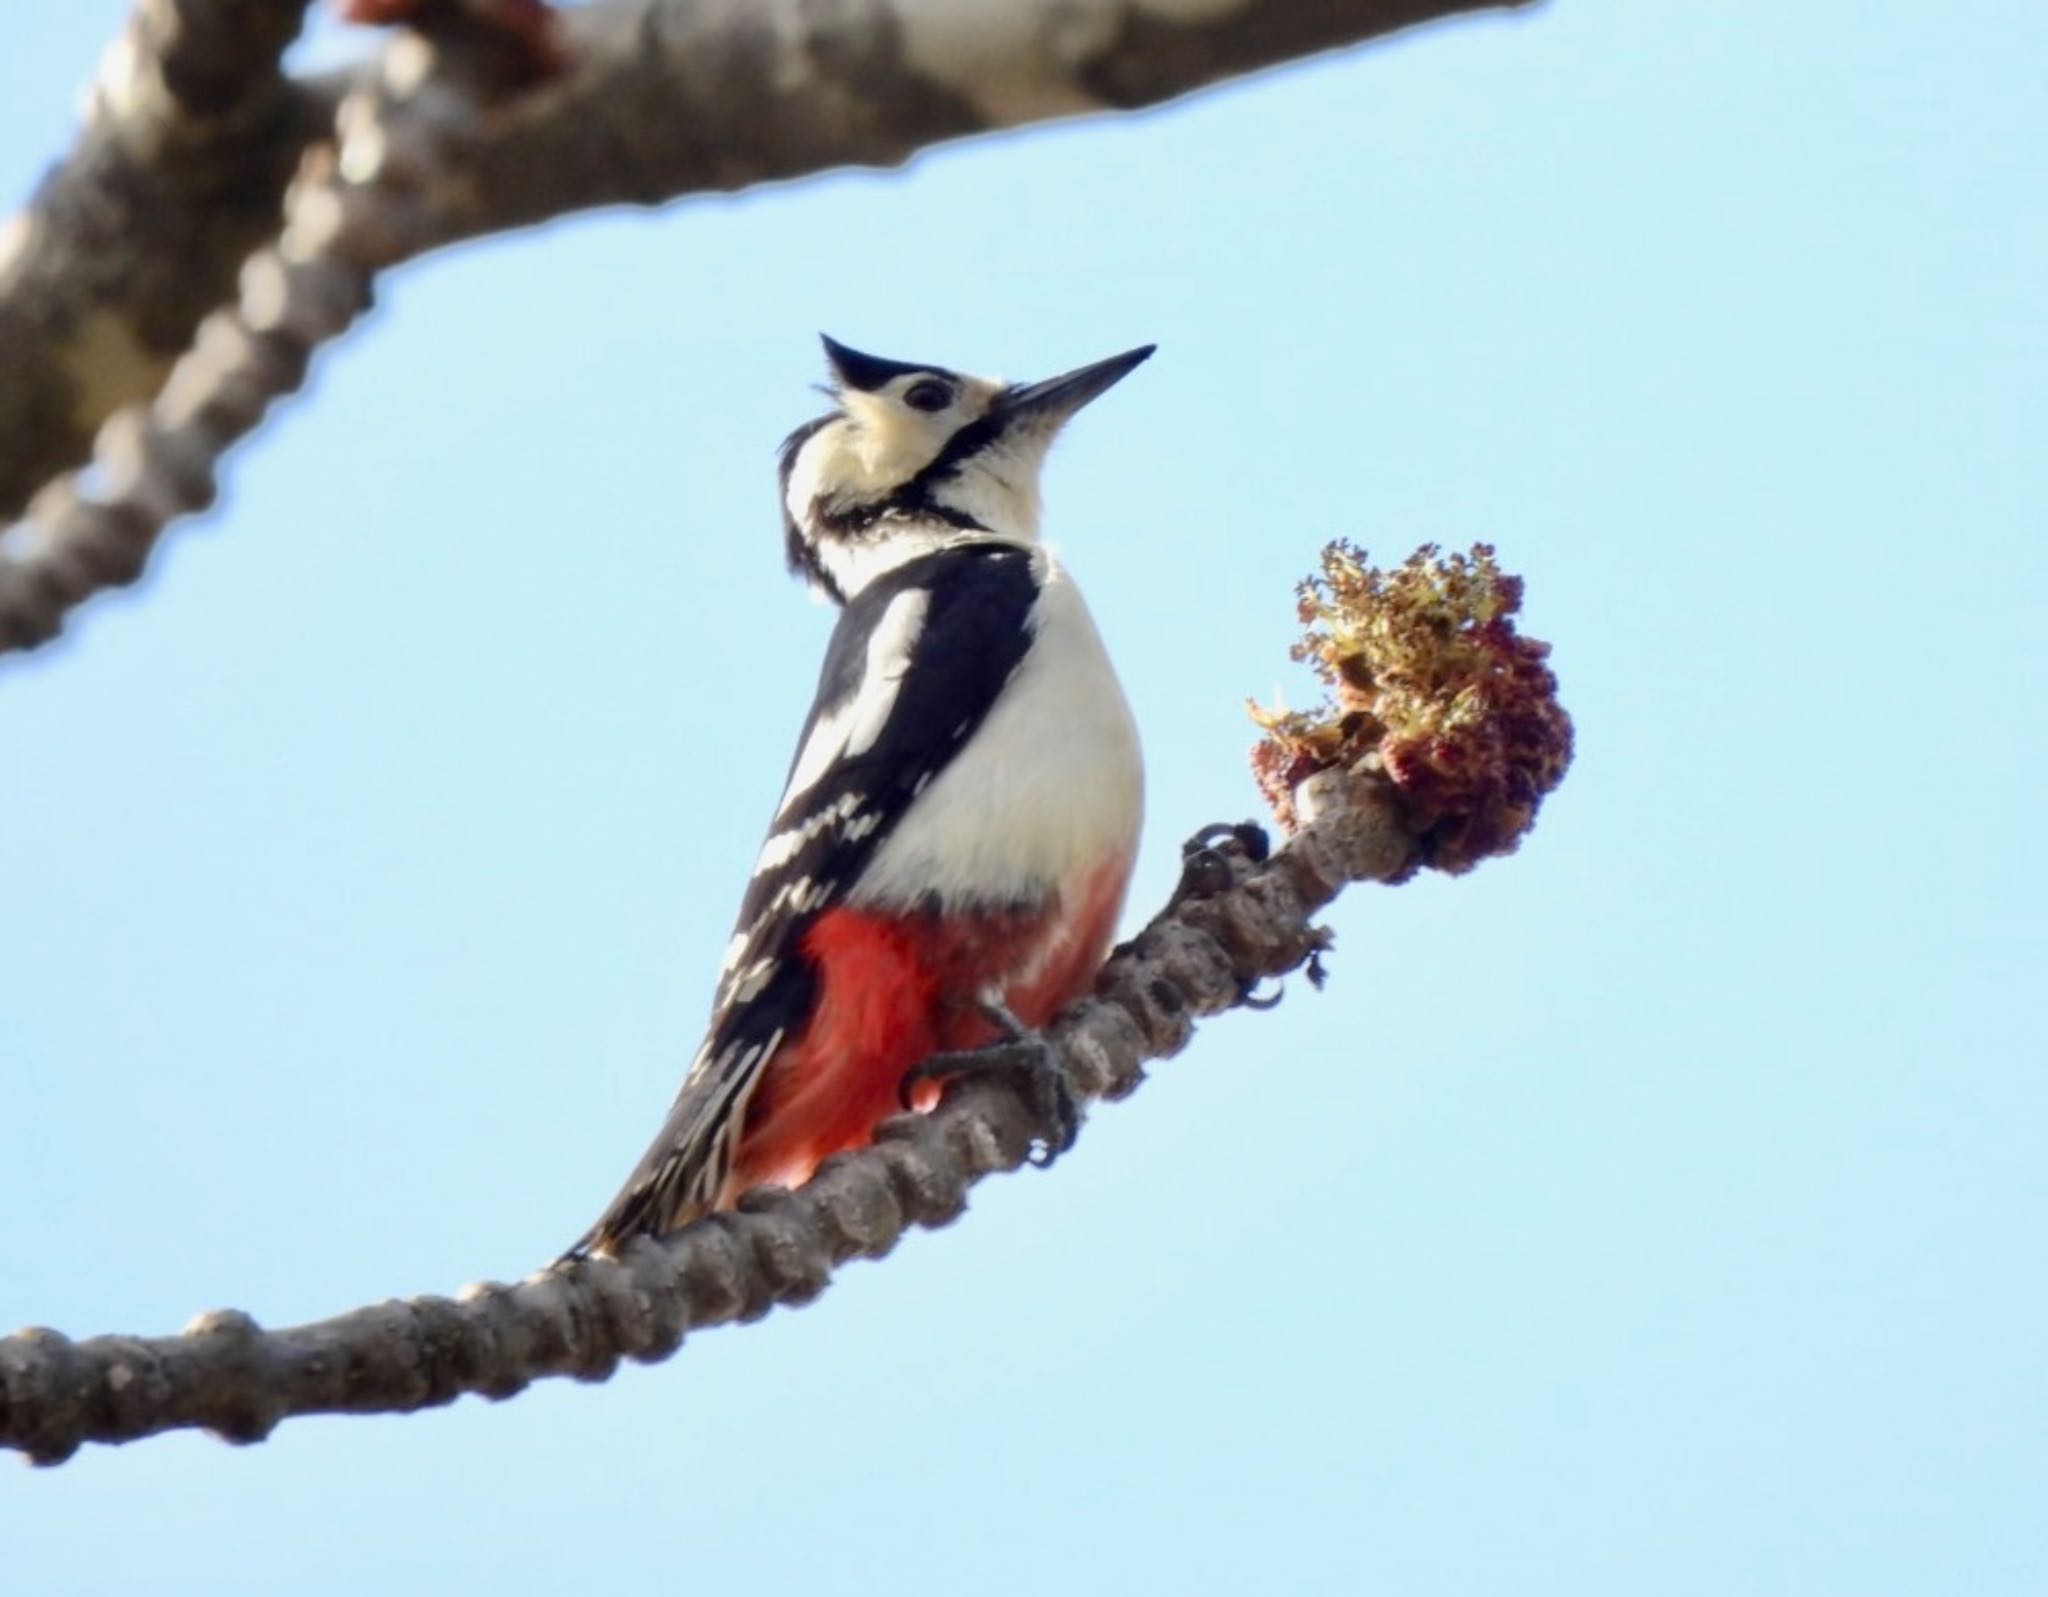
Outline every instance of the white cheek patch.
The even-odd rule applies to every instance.
[[[777,813],[780,818],[844,756],[862,754],[872,747],[885,728],[909,666],[929,605],[929,592],[922,589],[908,589],[891,599],[868,639],[861,680],[853,696],[817,721],[799,754]]]
[[[839,399],[850,420],[848,452],[859,462],[860,478],[835,485],[868,493],[885,491],[910,479],[935,457],[961,419],[956,406],[934,414],[905,406],[902,395],[923,378],[896,378],[880,392],[845,391]]]

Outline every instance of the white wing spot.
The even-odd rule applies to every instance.
[[[764,844],[754,870],[754,876],[759,877],[780,869],[794,859],[805,845],[837,824],[845,823],[845,836],[856,841],[874,829],[879,818],[856,819],[861,796],[849,793],[841,796],[823,809],[805,818],[800,824],[773,836]]]
[[[740,1004],[751,1002],[765,986],[776,962],[771,959],[762,959],[751,964],[740,977],[734,987],[733,1002]]]
[[[785,908],[800,915],[808,906],[812,889],[811,878],[803,877],[784,884],[778,890],[768,912],[772,915]]]
[[[762,847],[755,869],[757,875],[780,867],[794,857],[811,834],[810,826],[802,826],[771,836]]]

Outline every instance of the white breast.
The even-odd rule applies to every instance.
[[[1135,848],[1142,811],[1142,762],[1134,720],[1086,605],[1063,569],[1041,549],[1042,589],[1032,613],[1032,646],[979,730],[911,806],[869,864],[849,898],[856,904],[912,907],[935,892],[946,907],[967,903],[1016,904],[1037,900]]]

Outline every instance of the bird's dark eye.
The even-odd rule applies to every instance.
[[[936,380],[924,379],[912,384],[904,394],[904,402],[915,409],[926,412],[935,412],[943,410],[952,403],[953,395],[949,386]]]

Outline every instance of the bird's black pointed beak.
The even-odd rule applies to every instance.
[[[1037,420],[1057,426],[1110,388],[1152,355],[1156,346],[1146,345],[1055,377],[1007,389],[1001,401],[1003,411],[1014,417]]]

